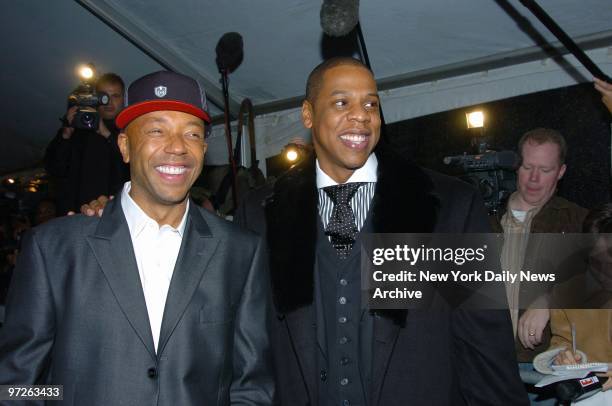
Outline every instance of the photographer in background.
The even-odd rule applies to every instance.
[[[494,226],[495,231],[504,233],[504,243],[501,260],[502,268],[516,274],[522,269],[534,268],[532,263],[528,263],[536,258],[542,241],[533,235],[540,233],[580,233],[587,210],[571,202],[556,195],[557,185],[566,171],[565,161],[567,153],[566,141],[558,131],[544,128],[537,128],[524,134],[518,142],[518,151],[522,162],[517,171],[517,190],[508,199],[505,212]],[[515,283],[506,285],[516,343],[517,356],[524,381],[533,385],[538,378],[531,378],[533,370],[532,360],[537,354],[547,349],[550,341],[550,330],[549,325],[550,315],[548,299],[531,285]]]
[[[56,202],[58,215],[64,215],[71,211],[78,211],[81,205],[90,201],[101,195],[113,195],[129,178],[129,169],[122,159],[117,144],[118,130],[113,122],[124,105],[124,81],[115,73],[108,73],[101,76],[94,85],[97,94],[106,93],[108,97],[108,104],[96,106],[99,119],[95,128],[85,129],[74,121],[81,106],[76,105],[69,107],[64,118],[64,123],[48,146],[45,155],[45,166],[50,175],[54,177],[57,184]]]

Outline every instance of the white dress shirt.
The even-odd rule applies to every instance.
[[[187,215],[189,208],[189,200],[187,204],[186,209],[178,228],[167,225],[159,226],[157,222],[148,216],[134,201],[129,194],[131,187],[131,182],[125,182],[121,197],[121,204],[129,229],[138,268],[139,275],[143,290],[153,338],[156,352],[157,351],[160,332],[166,299],[184,233]]]
[[[373,152],[362,167],[357,169],[345,183],[360,182],[365,182],[366,184],[360,187],[352,198],[350,202],[351,207],[355,216],[357,230],[360,232],[365,222],[374,193],[377,180],[377,170],[378,164],[376,156]],[[334,205],[331,199],[322,188],[339,184],[335,181],[322,170],[317,159],[316,162],[316,179],[319,196],[319,211],[324,229],[326,229],[332,214]]]

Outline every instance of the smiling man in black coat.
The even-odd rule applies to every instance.
[[[435,311],[417,310],[370,311],[362,308],[360,296],[360,248],[362,233],[460,233],[489,231],[483,204],[476,191],[460,181],[414,166],[378,145],[381,123],[376,83],[370,71],[358,61],[350,58],[335,58],[322,63],[309,76],[302,114],[303,124],[312,131],[316,159],[306,160],[278,179],[272,191],[254,194],[237,213],[237,222],[266,236],[277,316],[271,333],[277,377],[278,400],[281,405],[343,405],[521,405],[528,403],[517,369],[509,313],[505,310],[465,310],[448,307]]]

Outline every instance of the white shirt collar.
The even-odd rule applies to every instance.
[[[129,192],[131,189],[131,182],[129,181],[124,184],[121,196],[121,204],[131,235],[136,236],[149,224],[153,224],[160,229],[163,227],[167,227],[174,231],[178,232],[179,236],[183,237],[190,203],[188,198],[185,212],[179,225],[176,229],[169,225],[164,225],[159,227],[158,223],[147,215],[130,196]]]
[[[374,183],[377,182],[377,170],[378,162],[375,154],[371,153],[366,162],[363,166],[357,169],[345,183],[362,182]],[[320,168],[319,162],[317,158],[316,163],[316,176],[317,188],[320,189],[325,187],[338,185],[339,184],[335,181]]]

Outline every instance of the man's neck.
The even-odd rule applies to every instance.
[[[541,207],[545,205],[548,201],[541,205],[531,205],[524,201],[520,196],[520,194],[516,193],[516,195],[511,198],[509,202],[509,207],[511,210],[522,211],[528,211],[541,208]]]
[[[317,187],[319,188],[329,186],[336,184],[342,184],[348,182],[377,182],[377,174],[378,162],[375,155],[371,154],[366,162],[359,168],[352,170],[346,170],[346,173],[340,175],[335,172],[326,170],[329,169],[317,159],[316,163],[317,181]]]
[[[354,173],[356,169],[351,170],[347,169],[339,169],[335,168],[335,169],[329,167],[319,161],[319,165],[322,171],[328,176],[335,182],[339,184],[346,183]]]
[[[180,224],[186,212],[188,196],[181,203],[168,205],[155,204],[151,204],[140,197],[138,193],[134,193],[134,189],[131,189],[129,194],[132,199],[145,214],[158,223],[160,227],[164,225],[169,225],[174,228],[177,228]]]

